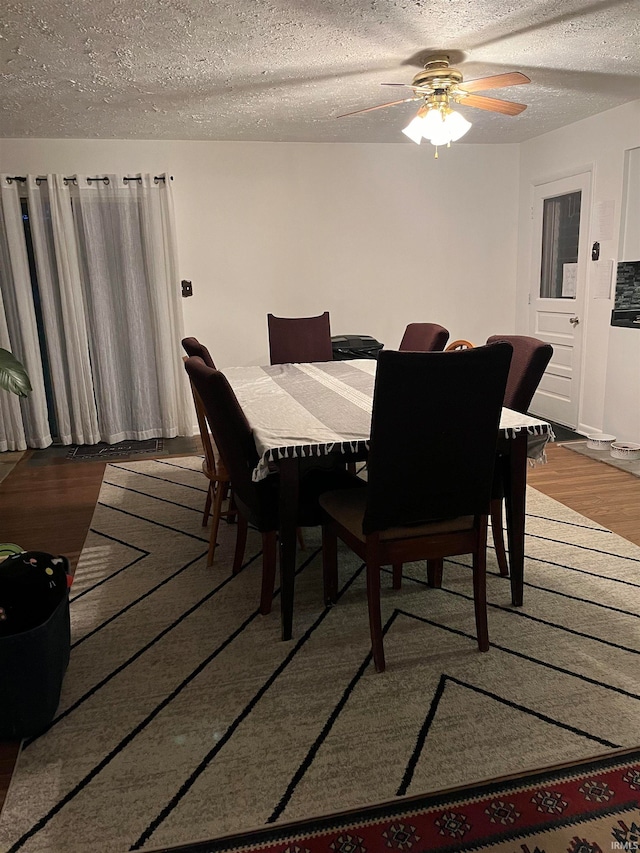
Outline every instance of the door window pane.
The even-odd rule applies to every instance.
[[[544,200],[543,212],[542,255],[540,285],[540,298],[575,298],[575,277],[578,252],[581,198],[581,191],[578,191]]]

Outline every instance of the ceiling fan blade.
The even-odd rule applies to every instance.
[[[411,89],[417,94],[427,95],[433,92],[433,88],[429,88],[421,86],[416,86],[411,84],[399,83],[381,83],[380,85],[386,86],[403,87]]]
[[[417,97],[412,97],[386,103],[363,109],[336,116],[336,118],[346,117],[354,115],[368,112],[387,107],[399,104],[413,101],[422,100],[422,96]]]
[[[474,92],[494,89],[521,84],[530,83],[530,78],[519,72],[511,72],[463,82],[458,88],[468,92]]]
[[[473,94],[462,98],[458,101],[461,105],[473,107],[496,112],[506,115],[516,116],[525,110],[527,105],[500,99],[497,99]]]

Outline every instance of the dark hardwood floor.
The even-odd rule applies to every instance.
[[[37,452],[31,451],[23,458],[0,486],[0,535],[2,541],[15,543],[30,550],[40,550],[67,556],[74,571],[81,552],[97,500],[105,467],[103,462],[75,462],[43,464],[37,461]]]
[[[29,451],[0,485],[0,540],[19,544],[27,548],[66,555],[75,569],[91,520],[102,480],[105,464],[97,461],[79,462],[45,456],[47,452]],[[575,453],[560,445],[550,445],[548,449],[548,464],[529,469],[528,480],[532,486],[628,539],[640,545],[640,479],[628,473]],[[0,803],[4,800],[19,749],[19,743],[0,741]]]
[[[550,444],[547,451],[548,463],[528,469],[528,481],[530,485],[636,544],[640,545],[640,478],[602,462],[588,458],[558,444]]]

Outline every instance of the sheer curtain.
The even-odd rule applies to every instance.
[[[177,255],[170,179],[159,181],[147,174],[133,180],[109,174],[100,182],[80,175],[71,190],[82,266],[95,392],[103,440],[110,442],[190,434],[192,430],[180,348],[182,322],[178,291]]]
[[[50,370],[53,389],[53,400],[59,441],[63,444],[92,444],[101,441],[95,402],[84,303],[70,198],[64,179],[59,175],[49,175],[46,182],[30,176],[27,180],[29,215]]]
[[[31,284],[18,185],[10,176],[0,175],[0,347],[11,351],[23,364],[29,376],[33,391],[28,397],[19,399],[6,391],[0,390],[0,450],[23,450],[27,447],[44,448],[53,442],[50,433],[39,340]]]
[[[178,289],[178,276],[172,192],[169,178],[159,180],[150,175],[131,177],[109,175],[97,180],[81,175],[70,181],[59,175],[47,175],[46,180],[29,176],[26,181],[31,229],[55,413],[62,444],[106,442],[192,434],[188,391],[181,360],[182,317]],[[37,445],[27,436],[28,446],[44,446],[52,440],[43,432]],[[7,324],[11,338],[12,324],[7,310]],[[14,185],[14,201],[20,202]],[[33,384],[34,376],[25,362]]]

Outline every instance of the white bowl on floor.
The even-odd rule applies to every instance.
[[[613,458],[615,458],[630,461],[640,458],[640,444],[630,443],[615,442],[611,444],[610,453]]]
[[[612,443],[616,441],[616,436],[605,434],[592,434],[587,436],[587,447],[591,449],[604,450],[610,449]]]

